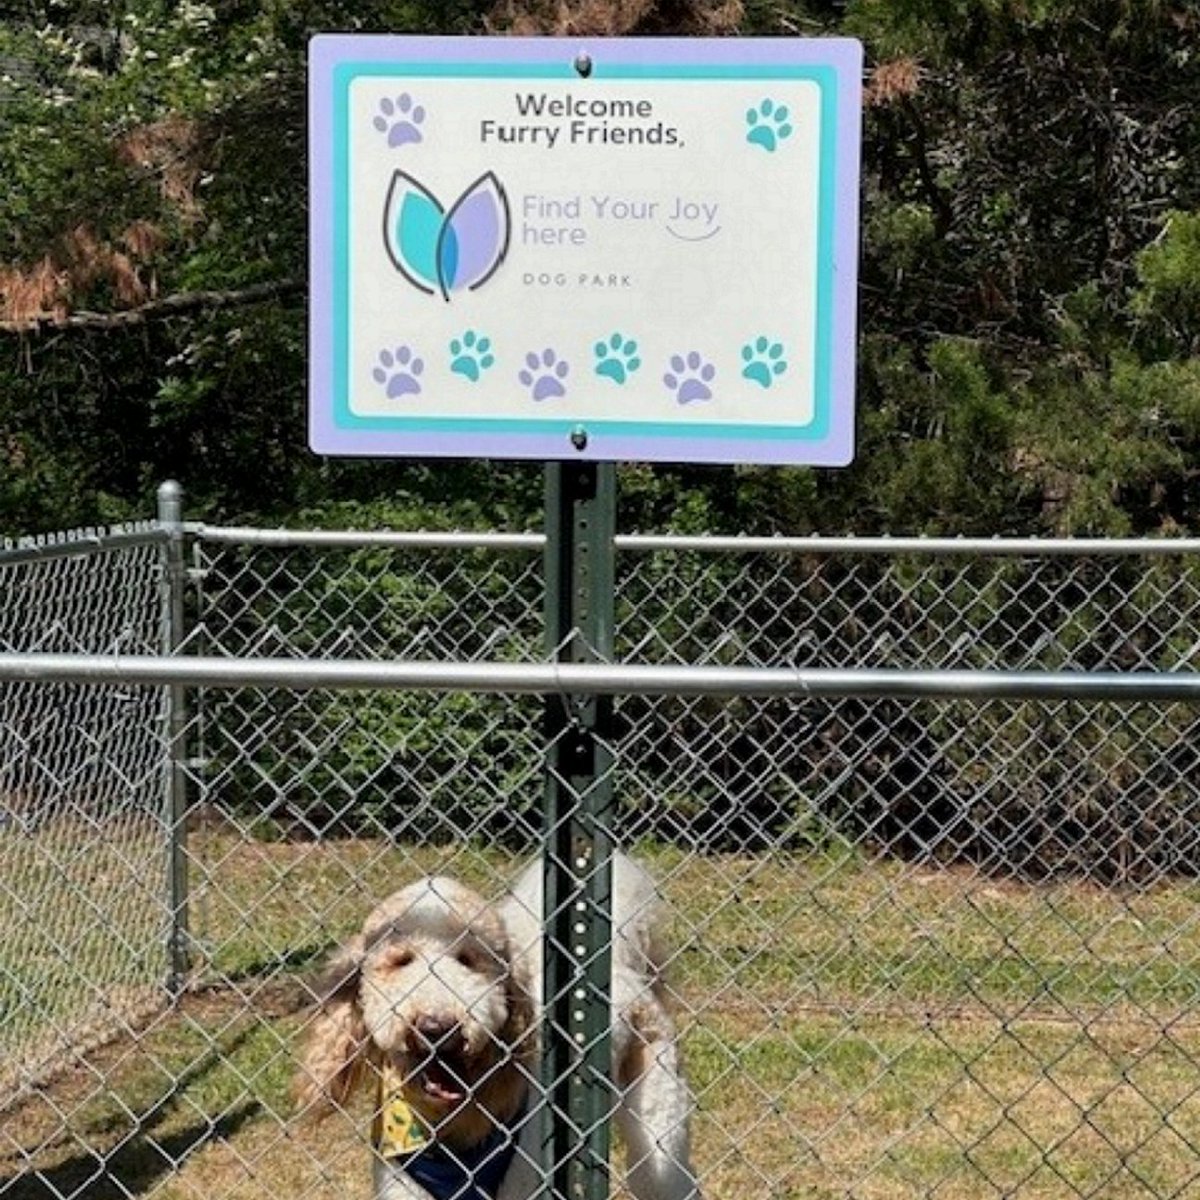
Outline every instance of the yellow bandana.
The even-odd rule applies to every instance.
[[[409,1155],[424,1148],[429,1143],[429,1134],[417,1115],[403,1097],[402,1088],[403,1077],[389,1063],[381,1069],[377,1107],[373,1130],[374,1142],[381,1156],[387,1158]]]

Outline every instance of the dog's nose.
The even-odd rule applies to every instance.
[[[433,1015],[423,1014],[415,1019],[413,1025],[414,1031],[421,1042],[432,1048],[445,1047],[448,1041],[459,1034],[459,1025],[454,1019]]]

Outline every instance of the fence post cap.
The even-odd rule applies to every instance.
[[[158,520],[164,524],[177,524],[182,521],[183,499],[184,493],[182,485],[175,480],[166,480],[160,484],[157,490],[157,510]]]

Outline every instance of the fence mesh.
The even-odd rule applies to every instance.
[[[746,1197],[1180,1197],[1200,1193],[1200,1025],[1192,1017],[1200,981],[1195,713],[1187,705],[789,699],[630,697],[618,701],[612,743],[618,838],[656,878],[666,906],[666,986],[694,1104],[692,1160],[708,1200]],[[488,695],[294,691],[281,687],[192,693],[188,774],[195,802],[188,837],[195,979],[183,999],[28,1096],[0,1121],[0,1195],[119,1195],[327,1197],[370,1194],[374,1087],[346,1099],[323,1126],[297,1125],[290,1081],[316,1021],[308,979],[395,889],[426,874],[453,875],[491,902],[504,895],[539,844],[544,742],[540,700]],[[1200,578],[1188,554],[900,554],[800,549],[716,554],[692,547],[648,549],[624,540],[618,563],[618,659],[633,662],[857,667],[1194,670]],[[266,545],[200,533],[195,541],[187,650],[213,654],[536,661],[543,656],[538,548]],[[62,873],[55,895],[88,886]],[[58,953],[89,974],[59,934]]]
[[[164,758],[161,699],[152,688],[48,686],[32,682],[0,684],[0,1098],[29,1086],[71,1054],[108,1039],[140,1014],[161,1008],[168,904],[163,892],[166,867],[162,797]],[[89,533],[21,544],[0,544],[0,652],[158,653],[162,646],[159,536],[148,528],[110,537]]]

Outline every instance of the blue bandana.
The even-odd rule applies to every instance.
[[[385,1067],[380,1080],[380,1098],[375,1120],[374,1141],[379,1153],[395,1169],[402,1170],[430,1193],[434,1200],[496,1200],[502,1182],[515,1155],[515,1130],[524,1119],[524,1111],[513,1120],[513,1128],[497,1128],[479,1145],[461,1151],[452,1151],[435,1140],[403,1098],[401,1079],[392,1069]]]
[[[515,1154],[515,1145],[508,1130],[497,1130],[481,1144],[465,1152],[453,1152],[432,1141],[425,1149],[391,1161],[423,1187],[437,1200],[496,1200],[501,1185]]]

